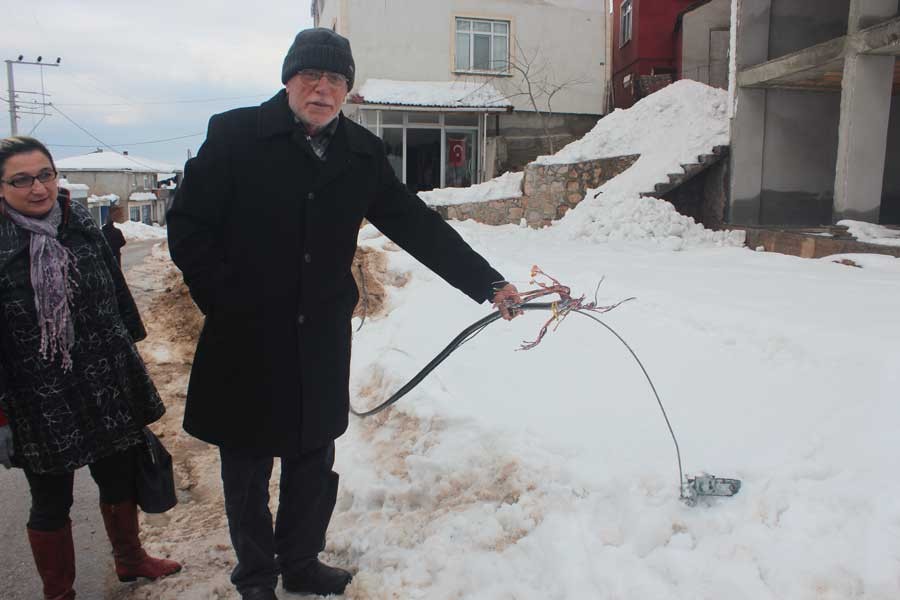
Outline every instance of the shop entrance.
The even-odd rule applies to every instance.
[[[406,132],[406,185],[411,192],[427,191],[441,187],[441,130],[408,128]]]
[[[480,114],[475,112],[435,112],[362,109],[360,113],[360,122],[384,141],[388,159],[398,178],[414,193],[445,187],[466,187],[479,183],[480,162],[481,158],[479,150],[483,132],[480,126]]]

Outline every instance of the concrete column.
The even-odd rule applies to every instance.
[[[848,34],[852,34],[876,24],[897,15],[898,5],[898,0],[851,0],[848,27]]]
[[[763,155],[765,136],[767,90],[737,88],[735,108],[731,124],[731,175],[730,204],[726,217],[727,221],[734,224],[753,225],[759,223],[763,178]],[[737,0],[737,13],[734,20],[737,24],[735,56],[735,65],[738,71],[767,61],[769,57],[769,34],[771,10],[771,0]]]
[[[834,221],[848,218],[877,223],[882,198],[887,139],[890,116],[895,60],[894,56],[863,55],[853,51],[852,34],[896,14],[899,0],[851,0],[848,28],[851,36],[843,73],[838,152],[835,181]]]

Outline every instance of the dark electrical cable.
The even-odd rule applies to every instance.
[[[362,418],[377,414],[395,403],[415,387],[432,371],[452,353],[463,344],[470,340],[492,323],[500,318],[501,314],[498,309],[470,325],[459,334],[436,356],[410,380],[396,392],[387,399],[373,408],[365,411],[357,411],[351,404],[350,411],[355,415]],[[612,333],[628,350],[638,364],[649,384],[661,411],[675,446],[679,475],[679,488],[684,479],[679,445],[672,426],[659,395],[649,374],[642,362],[628,343],[608,324],[586,311],[572,308],[572,311],[592,319]],[[516,304],[515,308],[525,311],[540,310],[554,310],[559,304],[554,302]]]

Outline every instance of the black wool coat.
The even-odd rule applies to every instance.
[[[210,118],[207,138],[196,157],[187,162],[183,182],[167,215],[170,254],[182,272],[194,300],[206,317],[196,351],[188,391],[184,421],[185,431],[206,442],[261,455],[291,456],[327,445],[346,430],[348,419],[351,318],[359,293],[351,272],[359,228],[364,217],[438,275],[479,303],[491,297],[493,283],[503,278],[446,223],[398,181],[386,159],[382,140],[342,115],[323,162],[315,155],[290,110],[284,90],[260,106],[233,110]]]
[[[73,370],[63,371],[59,355],[47,360],[39,352],[41,337],[30,276],[30,234],[6,217],[0,215],[0,407],[9,419],[13,434],[16,464],[36,473],[64,473],[144,442],[142,427],[160,418],[165,409],[134,344],[147,336],[136,306],[113,254],[87,209],[63,195],[59,196],[65,212],[57,240],[73,254],[76,268],[71,306],[75,338],[71,353]]]

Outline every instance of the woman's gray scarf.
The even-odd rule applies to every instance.
[[[58,353],[61,357],[63,371],[69,371],[72,367],[70,351],[74,343],[74,328],[70,307],[75,286],[73,276],[76,272],[74,257],[57,239],[59,226],[62,219],[62,208],[59,202],[55,202],[47,217],[35,218],[21,214],[4,201],[3,208],[8,217],[17,225],[30,233],[30,280],[35,293],[35,304],[41,331],[40,353],[43,358],[51,359]]]

